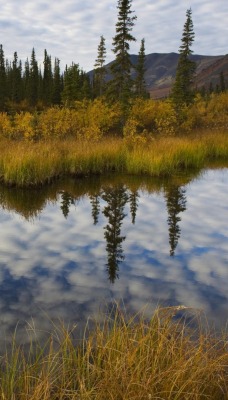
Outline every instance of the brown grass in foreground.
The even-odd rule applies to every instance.
[[[43,347],[38,343],[31,343],[30,350],[27,354],[13,342],[11,351],[1,356],[0,377],[0,398],[5,400],[59,400],[76,399],[85,400],[89,399],[104,400],[133,400],[168,399],[183,400],[216,399],[220,400],[228,398],[228,369],[227,336],[223,334],[216,336],[202,328],[200,320],[195,313],[194,329],[187,324],[187,318],[178,319],[174,317],[185,307],[176,307],[160,308],[155,311],[150,321],[146,320],[143,315],[138,315],[132,318],[126,318],[118,308],[111,311],[102,323],[95,323],[95,327],[85,332],[85,337],[75,345],[77,330],[71,331],[63,326],[56,328]],[[185,314],[192,313],[192,310],[184,310]]]

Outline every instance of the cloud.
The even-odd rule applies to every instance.
[[[33,2],[26,0],[8,0],[7,2],[0,0],[1,11],[0,20],[0,32],[6,57],[12,59],[13,54],[16,50],[20,59],[30,58],[32,48],[35,47],[38,62],[42,64],[44,48],[51,54],[53,61],[56,56],[61,60],[62,69],[73,61],[79,64],[84,70],[88,71],[93,68],[101,35],[106,38],[107,56],[107,63],[113,59],[112,40],[115,34],[115,25],[117,21],[117,0],[91,2],[91,1],[68,0],[57,3],[53,0],[46,2],[40,0]],[[147,0],[133,0],[132,9],[138,17],[132,32],[137,39],[137,43],[132,43],[131,52],[137,54],[139,50],[141,38],[145,38],[146,48],[146,53],[161,52],[177,52],[179,48],[183,27],[186,17],[186,11],[189,7],[189,2],[179,0],[175,2],[168,0],[151,2]],[[195,41],[193,49],[196,54],[218,55],[227,53],[227,25],[225,16],[228,12],[227,0],[221,0],[221,2],[192,0],[191,5],[193,13],[193,19],[195,34]]]

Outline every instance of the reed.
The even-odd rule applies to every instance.
[[[95,322],[93,328],[87,328],[83,339],[77,340],[77,328],[67,330],[63,325],[57,326],[44,345],[40,345],[38,341],[32,342],[27,354],[22,347],[16,346],[16,338],[13,339],[11,350],[1,356],[0,373],[0,398],[10,400],[62,400],[79,399],[116,400],[123,399],[128,400],[173,399],[178,400],[227,399],[228,393],[228,365],[227,338],[224,333],[216,336],[204,329],[196,312],[191,312],[191,319],[194,315],[194,329],[187,324],[187,318],[176,319],[176,315],[185,307],[179,307],[157,308],[149,322],[142,313],[132,317],[128,317],[117,307],[106,315],[102,323]],[[189,319],[190,310],[184,310],[187,314]]]
[[[55,139],[37,142],[0,140],[0,177],[6,183],[20,186],[39,185],[51,180],[61,175],[73,174],[77,175],[100,174],[111,171],[122,172],[130,174],[146,174],[150,176],[158,176],[175,174],[176,172],[188,169],[198,169],[203,167],[211,160],[228,160],[228,134],[224,132],[211,134],[205,133],[187,137],[163,137],[156,139],[148,139],[146,143],[131,145],[121,138],[105,138],[98,141],[78,140],[71,139],[65,140]]]

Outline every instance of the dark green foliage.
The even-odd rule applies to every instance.
[[[57,105],[59,105],[61,102],[61,94],[63,87],[60,71],[60,60],[57,58],[55,58],[54,69],[53,79],[52,96],[52,104]]]
[[[91,94],[91,91],[89,78],[85,72],[80,69],[78,64],[71,63],[73,64],[69,67],[66,67],[64,75],[64,87],[62,93],[62,100],[65,105],[69,105],[75,101],[79,101],[85,98],[90,98]]]
[[[94,74],[93,89],[94,97],[103,95],[105,90],[105,79],[106,69],[104,65],[105,61],[106,54],[105,39],[102,34],[100,38],[100,42],[98,48],[98,55],[94,65],[95,69],[94,70]]]
[[[92,98],[92,91],[89,77],[85,72],[80,69],[78,64],[72,63],[71,67],[67,67],[63,76],[60,71],[60,62],[58,58],[55,58],[54,69],[52,69],[52,60],[46,49],[44,52],[43,68],[39,69],[34,47],[32,50],[30,61],[27,58],[24,64],[24,68],[22,68],[22,63],[18,58],[17,51],[14,54],[12,63],[5,60],[4,55],[3,46],[0,44],[0,111],[4,110],[9,111],[29,110],[47,106],[60,105],[63,98],[64,104],[71,104],[72,101],[79,100],[86,98]]]
[[[1,112],[4,108],[5,103],[6,99],[6,89],[7,91],[6,84],[6,78],[5,61],[3,47],[4,46],[0,45],[0,110]]]
[[[29,101],[32,106],[35,106],[37,103],[38,99],[39,79],[39,75],[38,64],[37,62],[34,48],[33,48],[31,56],[30,66],[29,77],[29,85],[28,83],[29,88],[28,93]]]
[[[13,64],[12,62],[12,67],[9,72],[9,79],[8,77],[10,91],[9,89],[8,94],[9,96],[11,101],[15,103],[19,103],[21,101],[23,94],[22,70],[22,68],[21,61],[18,62],[18,58],[17,53],[16,51],[14,54]]]
[[[145,68],[145,39],[142,39],[141,41],[141,45],[140,50],[138,56],[138,60],[135,70],[136,68],[136,73],[137,73],[135,81],[135,92],[137,97],[145,98],[149,96],[148,95],[146,89],[146,85],[144,77],[146,69]]]
[[[220,91],[223,92],[227,89],[226,88],[224,76],[223,71],[221,71],[220,76]]]
[[[190,56],[192,53],[191,47],[194,40],[195,35],[193,30],[192,13],[191,9],[188,9],[186,13],[186,20],[183,31],[182,38],[182,43],[179,50],[179,58],[177,67],[176,76],[175,82],[173,86],[171,95],[177,107],[178,107],[184,104],[188,105],[191,104],[194,98],[194,92],[192,89],[193,78],[195,73],[196,65],[190,58]]]
[[[135,21],[137,17],[132,14],[131,6],[132,0],[119,0],[117,7],[119,11],[118,16],[118,21],[116,24],[116,34],[113,40],[113,51],[115,55],[115,59],[110,68],[113,77],[109,84],[109,95],[111,99],[120,101],[125,110],[128,106],[130,97],[132,96],[132,87],[133,83],[131,77],[131,73],[132,65],[129,53],[130,45],[129,43],[136,40],[131,33]]]
[[[51,56],[48,55],[46,49],[44,52],[44,63],[43,61],[44,67],[42,83],[42,94],[41,92],[43,103],[46,105],[50,105],[52,101],[53,83],[52,65],[51,60]]]

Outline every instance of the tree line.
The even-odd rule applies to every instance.
[[[94,99],[102,96],[110,103],[119,102],[123,111],[123,115],[127,113],[133,98],[149,98],[144,77],[145,73],[145,38],[141,40],[137,64],[133,66],[130,55],[130,43],[137,40],[132,33],[137,17],[131,8],[133,0],[117,0],[118,16],[116,26],[116,33],[113,38],[112,49],[115,57],[108,69],[105,65],[106,53],[105,37],[101,35],[92,76],[88,74],[76,63],[66,66],[64,71],[60,72],[60,62],[59,58],[52,59],[45,48],[42,68],[38,65],[34,47],[29,61],[28,57],[23,66],[15,51],[12,62],[5,60],[3,46],[0,44],[0,111],[22,111],[42,108],[58,105],[71,106],[76,101],[81,101],[85,99]],[[195,94],[193,83],[196,65],[191,58],[194,35],[192,16],[192,10],[188,9],[186,13],[186,21],[184,25],[175,80],[170,96],[177,110],[186,105],[193,103]],[[224,88],[224,78],[221,74],[221,84]]]

